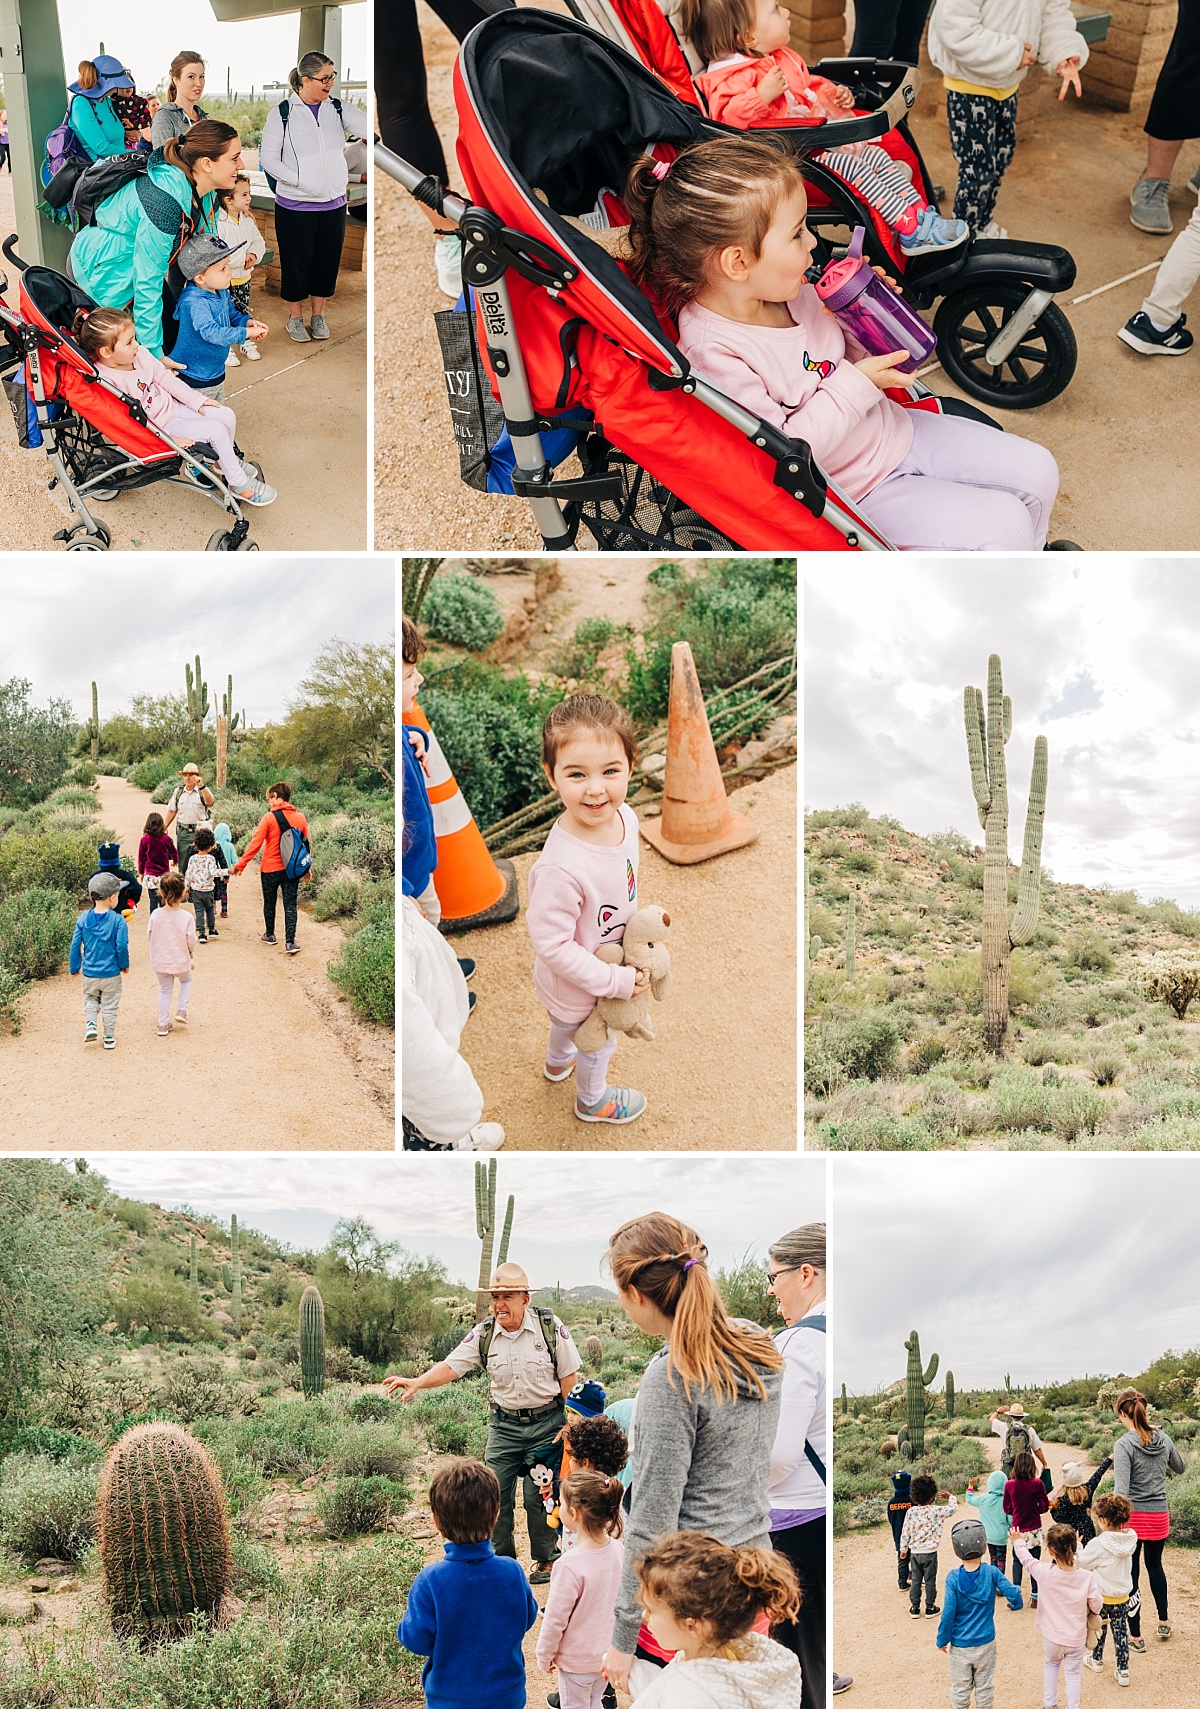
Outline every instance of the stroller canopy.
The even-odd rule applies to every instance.
[[[724,133],[696,108],[687,107],[630,54],[573,19],[531,9],[504,11],[484,20],[466,39],[457,63],[460,165],[473,198],[516,227],[544,240],[581,270],[560,294],[562,300],[603,332],[660,370],[680,378],[688,365],[660,325],[649,302],[603,248],[560,216],[590,213],[604,189],[619,192],[636,157],[663,145],[666,157],[689,143]]]

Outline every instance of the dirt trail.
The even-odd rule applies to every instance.
[[[472,985],[479,1003],[463,1035],[462,1051],[485,1095],[484,1118],[503,1124],[507,1150],[755,1150],[796,1148],[796,768],[788,767],[731,794],[730,803],[760,829],[759,841],[747,848],[694,867],[673,867],[642,840],[638,894],[644,903],[664,906],[672,917],[672,989],[667,1002],[651,1004],[655,1041],[619,1041],[609,1081],[643,1090],[649,1102],[643,1117],[626,1127],[597,1126],[574,1120],[574,1079],[551,1085],[542,1074],[548,1022],[531,985],[533,954],[524,918],[532,853],[516,858],[522,911],[514,922],[452,938],[456,953],[479,963]]]
[[[948,1693],[948,1664],[936,1647],[937,1622],[910,1620],[907,1597],[897,1590],[895,1554],[889,1525],[836,1540],[834,1544],[834,1657],[838,1671],[854,1675],[854,1702],[886,1709],[926,1709],[946,1701]],[[1132,1701],[1149,1702],[1156,1709],[1189,1709],[1196,1701],[1196,1681],[1200,1666],[1200,1565],[1193,1549],[1168,1548],[1165,1557],[1173,1635],[1167,1644],[1156,1639],[1153,1600],[1148,1598],[1141,1625],[1147,1653],[1131,1655]],[[1029,1607],[1014,1615],[998,1600],[996,1700],[1001,1709],[1042,1703],[1042,1644]],[[1116,1684],[1110,1640],[1106,1647],[1104,1675],[1083,1671],[1084,1709],[1130,1701]],[[1083,1450],[1049,1442],[1044,1446],[1057,1487],[1065,1460],[1079,1457]],[[939,1603],[946,1571],[957,1563],[945,1528],[939,1562]],[[999,1462],[1001,1442],[995,1437],[983,1445],[996,1466]]]
[[[144,896],[130,927],[130,971],[125,976],[115,1052],[84,1044],[81,982],[64,972],[32,987],[20,1036],[0,1038],[0,1141],[6,1150],[78,1149],[393,1149],[395,1142],[392,1081],[394,1050],[392,1033],[361,1025],[324,973],[344,938],[337,926],[318,924],[301,910],[298,957],[261,944],[261,896],[256,864],[230,883],[230,911],[217,940],[198,946],[189,1025],[162,1039],[156,1033],[157,985],[149,968],[146,929],[149,899]],[[100,822],[117,831],[124,856],[134,858],[151,798],[121,778],[100,778]]]

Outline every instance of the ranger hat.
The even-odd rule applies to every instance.
[[[506,1262],[498,1267],[491,1277],[488,1290],[490,1293],[515,1291],[532,1292],[531,1285],[522,1267],[516,1263]]]
[[[1020,1402],[1015,1402],[1008,1408],[1008,1416],[1014,1418],[1023,1418],[1025,1415],[1025,1410],[1023,1406]]]
[[[966,1518],[955,1523],[951,1530],[951,1542],[956,1555],[963,1560],[981,1558],[987,1554],[987,1545],[986,1534],[983,1522],[977,1518]]]

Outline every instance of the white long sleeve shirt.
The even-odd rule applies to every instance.
[[[827,1378],[826,1335],[818,1330],[795,1326],[784,1330],[774,1338],[785,1359],[779,1428],[772,1451],[769,1493],[773,1511],[823,1511],[827,1504],[827,1489],[804,1451],[807,1442],[829,1471],[826,1392]],[[825,1301],[810,1307],[807,1316],[824,1316]]]
[[[459,1054],[458,1045],[469,1011],[466,985],[451,946],[423,916],[412,897],[403,897],[401,919],[401,968],[402,1001],[401,1110],[427,1140],[440,1145],[457,1144],[481,1118],[484,1097],[469,1067]]]

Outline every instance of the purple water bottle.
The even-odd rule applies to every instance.
[[[932,354],[937,342],[931,330],[891,287],[881,280],[861,254],[866,228],[855,227],[847,256],[830,264],[814,286],[825,307],[832,313],[869,355],[885,355],[904,348],[911,352],[908,360],[897,364],[897,372],[911,374]]]

